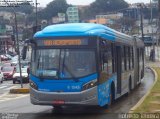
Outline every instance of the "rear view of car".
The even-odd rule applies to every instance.
[[[1,61],[6,61],[10,60],[7,56],[3,55],[0,55]]]
[[[29,81],[27,70],[27,68],[21,68],[22,81],[25,83],[28,83]],[[19,68],[16,68],[16,71],[14,75],[13,76],[13,84],[17,83],[16,82],[20,83],[20,72]]]
[[[5,80],[8,80],[13,79],[14,71],[15,73],[15,68],[13,67],[2,67],[1,72],[2,70],[3,75]]]

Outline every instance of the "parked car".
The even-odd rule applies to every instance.
[[[8,57],[4,55],[0,55],[1,61],[7,61],[11,59],[9,58]]]
[[[17,55],[15,52],[8,51],[8,54],[13,57]]]
[[[7,54],[5,54],[6,58],[7,56],[10,61],[13,57],[11,55]]]
[[[156,42],[156,39],[150,36],[144,36],[143,39],[145,46],[150,46],[154,44],[155,46]],[[142,39],[142,37],[139,38]]]
[[[26,60],[22,60],[21,63],[22,68],[28,68],[30,63],[30,62]]]
[[[3,78],[3,74],[0,70],[0,83],[3,83],[4,77]]]
[[[18,55],[14,56],[10,62],[11,62],[12,66],[16,66],[18,63]]]
[[[26,68],[21,68],[21,70],[22,74],[21,72],[22,78],[22,82],[27,83],[29,82],[28,71],[27,73],[27,68],[25,67]],[[15,84],[17,82],[21,83],[20,82],[20,72],[19,68],[16,68],[16,71],[14,75],[13,76],[13,84]]]
[[[1,68],[6,67],[10,67],[11,65],[11,63],[7,62],[3,64],[2,64]]]
[[[15,68],[10,66],[6,67],[2,67],[1,70],[3,74],[5,80],[13,79],[13,76],[15,72]]]

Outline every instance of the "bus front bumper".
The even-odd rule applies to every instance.
[[[97,91],[97,87],[93,87],[93,88],[80,92],[64,92],[66,93],[62,92],[46,92],[38,91],[32,88],[30,88],[30,95],[31,103],[35,105],[54,105],[52,106],[57,105],[98,105],[98,98]],[[58,101],[56,102],[61,101],[65,102],[60,104],[59,103],[57,104],[54,102]]]

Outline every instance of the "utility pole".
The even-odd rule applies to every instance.
[[[37,16],[38,18],[37,13],[37,4],[38,6],[37,0],[35,0],[36,10],[36,29],[37,31],[38,20]]]
[[[142,4],[138,5],[140,6],[140,21],[141,21],[140,25],[141,29],[141,33],[142,41],[144,41],[144,37],[143,28],[143,16],[142,7],[143,9]]]
[[[152,15],[153,17],[152,12],[152,0],[150,0],[150,4],[151,14],[150,19],[151,29],[151,33],[152,45],[153,49],[151,49],[151,54],[152,52],[151,56],[152,54],[152,61],[155,61],[155,42],[153,38],[153,27],[152,26],[153,22],[153,18]]]
[[[159,13],[158,17],[159,15],[158,20],[158,46],[160,43],[160,0],[158,0],[158,15]]]
[[[17,49],[18,57],[19,63],[18,61],[19,64],[20,76],[21,88],[23,88],[22,76],[21,65],[20,55],[19,44],[18,33],[17,20],[16,12],[14,8],[12,8],[12,9],[14,13],[15,21],[15,25],[16,39]],[[11,5],[6,1],[4,0],[5,3],[9,6]]]

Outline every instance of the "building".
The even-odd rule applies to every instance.
[[[138,20],[140,17],[140,8],[136,7],[129,7],[131,8],[127,8],[121,11],[122,12],[124,17],[126,18],[135,19],[133,20]]]
[[[115,23],[115,21],[120,19],[124,16],[123,15],[122,13],[116,13],[118,14],[114,14],[100,15],[96,15],[96,19],[92,19],[87,21],[90,23],[95,23],[107,25],[111,25]]]
[[[7,51],[9,51],[9,48],[13,47],[14,43],[12,40],[11,35],[1,35],[0,38],[0,50],[4,52]]]
[[[8,20],[10,20],[14,18],[14,17],[13,13],[4,11],[0,11],[0,17],[3,17],[3,19]]]
[[[119,19],[123,17],[123,14],[121,13],[117,13],[115,14],[100,15],[96,15],[96,19],[104,19],[102,18],[106,19],[110,19],[115,20]]]
[[[78,7],[74,6],[76,7],[68,7],[67,11],[68,21],[70,23],[78,23],[79,21],[79,16]]]

